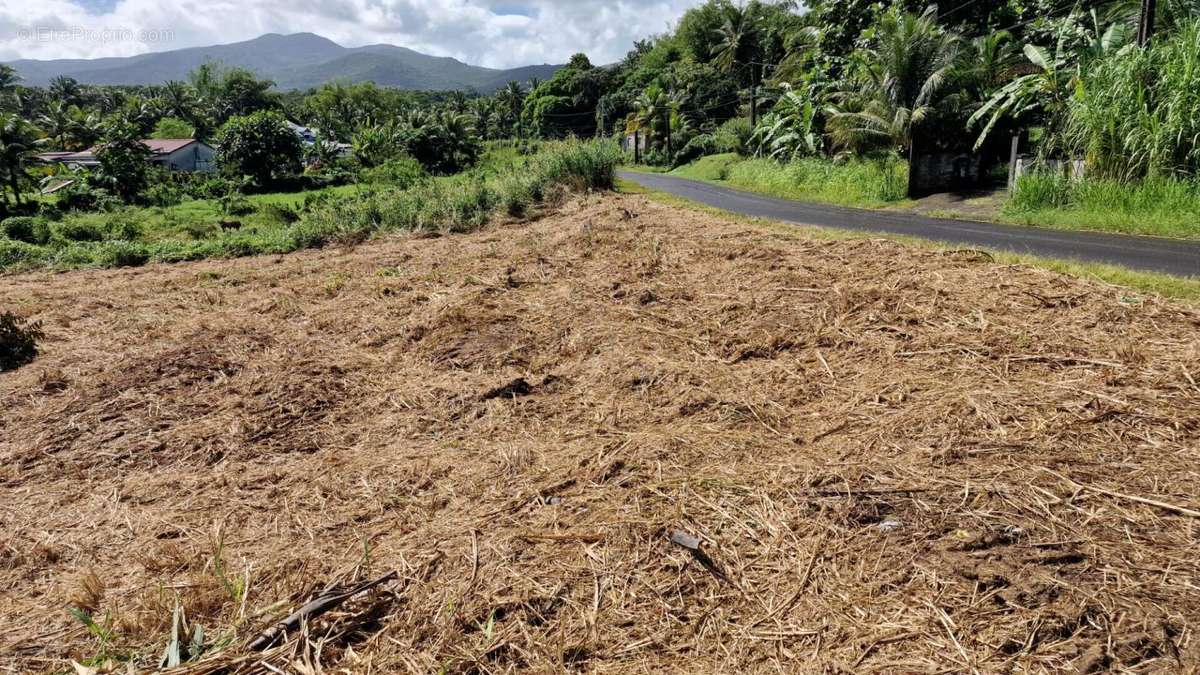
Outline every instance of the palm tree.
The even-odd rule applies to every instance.
[[[497,111],[497,104],[495,100],[490,98],[480,98],[474,100],[471,107],[475,118],[475,125],[481,136],[485,139],[489,139],[492,137],[491,132]]]
[[[75,107],[71,109],[72,121],[67,133],[64,144],[66,149],[79,149],[91,147],[103,134],[103,118],[95,112],[87,112]]]
[[[726,73],[733,73],[737,67],[748,67],[750,71],[750,100],[752,125],[757,123],[757,88],[760,83],[761,65],[755,61],[758,53],[758,28],[756,19],[750,9],[732,6],[729,10],[730,14],[724,24],[714,32],[718,40],[713,60],[714,64]]]
[[[811,26],[805,26],[788,33],[784,42],[785,56],[773,72],[773,80],[780,82],[790,82],[802,74],[807,68],[812,58],[818,54],[820,45],[823,35],[819,28]]]
[[[49,92],[52,97],[63,102],[68,105],[76,104],[80,102],[82,90],[77,80],[65,75],[52,78],[49,88]]]
[[[67,149],[67,141],[74,123],[74,119],[72,115],[72,108],[64,101],[59,99],[51,102],[47,105],[45,112],[39,115],[37,121],[42,130],[55,147],[63,150]]]
[[[4,187],[0,187],[0,216],[8,216],[10,205],[7,192],[12,191],[16,205],[20,206],[22,203],[20,183],[27,178],[26,167],[30,158],[34,153],[36,138],[35,128],[25,120],[14,114],[0,113],[0,180]]]
[[[660,86],[655,83],[642,92],[634,101],[634,116],[635,130],[646,130],[649,140],[654,141],[656,128],[660,135],[665,137],[665,145],[668,158],[672,155],[671,119],[677,107],[677,102]]]
[[[755,18],[748,9],[732,6],[729,9],[729,14],[722,26],[714,31],[717,42],[713,63],[726,72],[731,72],[738,64],[743,64],[754,60],[757,34],[757,27]]]
[[[524,104],[525,96],[525,92],[521,85],[518,81],[513,80],[508,82],[498,96],[507,109],[511,121],[515,127],[517,138],[522,136],[521,120]]]
[[[936,6],[919,15],[903,12],[894,7],[881,17],[873,43],[857,55],[858,74],[849,88],[833,94],[834,103],[828,108],[830,134],[836,147],[858,153],[879,146],[890,146],[905,152],[910,150],[915,132],[941,103],[944,90],[959,60],[960,50],[959,37],[937,25]]]
[[[17,84],[21,79],[17,74],[14,68],[5,64],[0,64],[0,93],[5,94],[12,92],[15,88]]]

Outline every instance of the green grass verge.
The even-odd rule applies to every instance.
[[[1042,174],[1030,174],[1019,178],[1013,198],[1005,206],[1001,214],[1002,219],[1015,223],[1073,230],[1098,230],[1123,233],[1181,238],[1200,238],[1200,183],[1190,180],[1161,177],[1149,178],[1134,184],[1108,180],[1074,180],[1061,176]]]
[[[1013,198],[985,209],[923,211],[926,215],[1071,230],[1109,232],[1179,238],[1200,238],[1200,182],[1171,178],[1152,178],[1133,184],[1104,180],[1072,180],[1040,173],[1021,177]],[[917,203],[905,198],[907,171],[903,163],[856,160],[839,164],[826,159],[810,158],[783,163],[729,153],[707,156],[667,173],[672,175],[780,198],[865,208],[911,208]],[[647,167],[629,167],[634,170],[664,172]]]
[[[150,262],[169,262],[283,253],[335,243],[355,243],[386,232],[420,230],[466,231],[483,225],[498,211],[519,217],[560,190],[611,189],[621,154],[615,143],[602,141],[543,143],[538,154],[520,158],[496,158],[475,170],[452,177],[421,180],[410,187],[359,185],[295,194],[246,197],[233,214],[214,201],[198,200],[167,208],[122,209],[111,213],[73,214],[59,221],[23,228],[21,238],[0,237],[0,273],[42,268],[59,269],[138,266]]]
[[[1200,304],[1200,278],[1176,276],[1137,271],[1113,265],[1055,259],[1004,252],[991,252],[996,261],[1005,264],[1023,264],[1050,270],[1077,277],[1099,280],[1139,292]],[[732,220],[758,225],[809,239],[840,240],[881,237],[932,250],[952,250],[957,247],[919,238],[881,233],[870,233],[792,224],[742,215],[690,201],[667,193],[648,189],[630,181],[619,180],[617,189],[624,193],[644,195],[658,202],[708,213]]]
[[[853,160],[839,164],[825,159],[807,158],[785,163],[759,158],[745,158],[733,153],[707,156],[669,172],[670,175],[708,182],[780,198],[866,208],[878,208],[908,204],[905,195],[907,184],[907,166],[897,160]]]

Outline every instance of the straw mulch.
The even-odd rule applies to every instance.
[[[175,627],[204,626],[205,655],[183,673],[600,672],[1179,672],[1200,669],[1200,312],[1121,289],[1034,269],[994,264],[979,254],[938,252],[876,240],[823,241],[622,196],[585,197],[536,222],[500,224],[474,234],[397,240],[282,257],[0,279],[0,306],[43,321],[48,338],[37,362],[0,377],[0,672],[61,672],[86,659],[97,672],[153,671]],[[392,572],[397,579],[309,621],[266,652],[247,651],[245,643],[320,593]],[[91,632],[67,607],[97,623]]]

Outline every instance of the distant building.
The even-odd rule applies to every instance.
[[[328,147],[331,143],[336,149],[336,155],[341,158],[349,157],[352,152],[352,146],[349,144],[332,142],[326,139],[322,139],[317,131],[309,127],[302,126],[294,123],[289,120],[285,122],[288,128],[296,134],[306,148],[310,148],[320,142],[326,144],[322,147]]]
[[[204,142],[193,139],[145,139],[141,142],[150,149],[149,162],[174,172],[212,172],[216,170],[215,151],[213,147]],[[44,153],[37,156],[40,161],[47,163],[61,163],[73,169],[94,167],[100,165],[95,153],[98,148],[94,147],[85,151],[72,153],[56,152]]]

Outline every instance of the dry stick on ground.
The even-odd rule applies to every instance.
[[[1125,500],[1152,506],[1195,518],[1200,518],[1200,511],[1157,500],[1118,492],[1076,482],[1050,469],[1042,468],[1045,472],[1055,476],[1069,483],[1077,488]]]
[[[277,640],[288,632],[296,628],[304,621],[313,619],[338,606],[349,599],[392,581],[398,577],[398,573],[394,571],[378,579],[370,581],[348,590],[327,592],[303,606],[280,622],[265,631],[248,645],[249,650],[260,651],[273,645]]]

